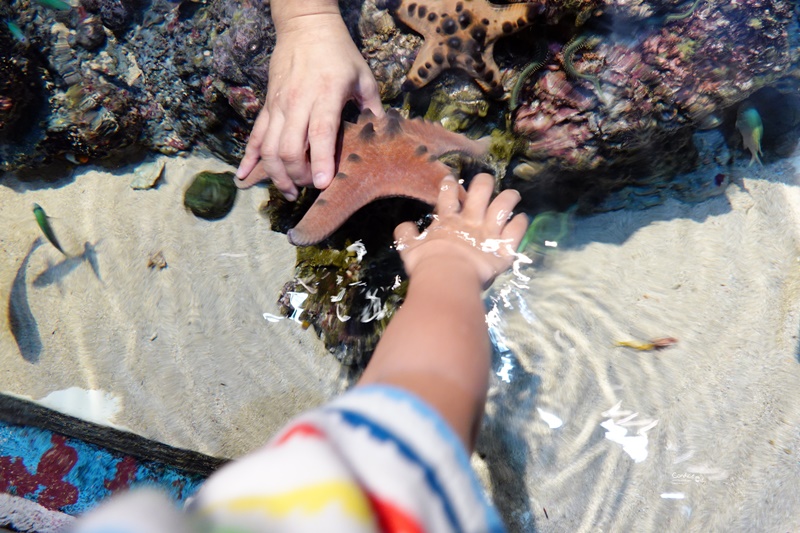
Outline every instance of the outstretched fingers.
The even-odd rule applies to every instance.
[[[494,191],[494,177],[486,173],[480,173],[473,177],[468,189],[468,194],[461,213],[465,220],[475,224],[479,224],[484,220],[489,202]]]
[[[510,249],[512,252],[516,251],[528,228],[529,224],[528,217],[523,213],[519,213],[513,217],[509,223],[505,225],[501,233],[501,240],[509,240]]]
[[[240,180],[245,179],[257,166],[261,156],[261,149],[268,127],[270,119],[270,114],[266,106],[264,106],[256,119],[245,149],[245,154],[236,172],[236,177]]]
[[[263,165],[257,163],[256,166],[247,174],[243,178],[234,180],[236,186],[241,189],[247,189],[258,183],[268,179],[267,173]]]
[[[359,107],[362,112],[368,109],[379,118],[384,116],[385,112],[381,101],[379,87],[373,75],[369,72],[360,77],[354,92],[354,98]]]
[[[394,229],[395,247],[402,256],[406,250],[412,241],[419,238],[420,234],[416,224],[410,221],[407,221],[400,224]]]
[[[312,111],[308,131],[308,140],[310,147],[310,169],[313,185],[319,189],[325,189],[332,181],[335,170],[335,154],[342,109],[344,102],[334,99],[326,99],[317,103]]]
[[[435,210],[438,215],[445,216],[458,213],[460,209],[459,195],[460,185],[452,175],[448,175],[441,181],[440,185],[439,194],[436,205]]]
[[[297,198],[298,190],[294,183],[288,175],[282,159],[279,153],[285,120],[282,114],[278,113],[274,113],[261,148],[261,160],[267,174],[275,186],[284,196],[288,201],[293,201]]]
[[[311,171],[308,158],[309,138],[308,140],[310,110],[298,105],[285,115],[286,117],[279,142],[278,153],[286,174],[295,185],[311,185]]]
[[[511,218],[514,207],[518,204],[521,199],[519,192],[513,189],[507,189],[503,191],[491,202],[486,211],[485,223],[487,231],[491,237],[499,236]]]

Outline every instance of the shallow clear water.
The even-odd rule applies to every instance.
[[[269,323],[263,313],[279,314],[277,299],[282,285],[293,277],[295,253],[282,234],[269,232],[269,223],[256,212],[266,195],[263,189],[240,195],[232,213],[220,222],[199,219],[183,207],[183,192],[199,170],[229,170],[228,166],[212,158],[168,158],[162,185],[150,191],[130,188],[133,167],[124,167],[115,173],[89,167],[55,187],[21,183],[11,177],[0,190],[0,218],[9,231],[2,236],[2,310],[0,336],[4,391],[39,400],[54,392],[73,388],[101,391],[109,404],[96,407],[107,421],[169,444],[224,457],[238,456],[264,441],[292,415],[329,397],[339,386],[340,365],[316,341],[314,334],[286,321]],[[93,264],[82,258],[67,259],[46,241],[31,249],[41,233],[30,212],[33,201],[44,206],[65,249],[71,253],[89,241],[95,249]],[[40,349],[22,353],[11,331],[7,307],[12,300],[28,307],[36,324],[24,331],[36,338]],[[155,253],[161,252],[167,264],[164,269],[148,266]],[[15,286],[27,288],[12,295]]]
[[[493,331],[498,354],[486,426],[478,447],[487,478],[492,480],[496,504],[524,530],[557,531],[789,531],[798,528],[798,489],[800,485],[800,431],[798,335],[800,328],[798,210],[800,176],[793,160],[750,173],[740,186],[731,186],[723,196],[692,205],[673,202],[642,212],[620,212],[577,220],[568,239],[524,280],[512,277],[496,285],[491,297],[501,317]],[[642,351],[615,345],[620,341],[642,341],[673,336],[678,342],[662,350]]]
[[[739,169],[745,178],[720,196],[693,205],[673,200],[645,211],[623,211],[572,220],[569,233],[550,254],[499,279],[486,297],[497,354],[486,420],[473,462],[507,521],[518,531],[785,531],[797,527],[800,487],[800,366],[797,337],[800,330],[800,218],[800,159],[789,159],[761,169]],[[65,243],[91,241],[96,248],[99,279],[87,261],[68,265],[53,247],[41,245],[28,257],[26,295],[41,336],[42,349],[36,362],[23,359],[6,326],[2,334],[3,391],[43,401],[48,405],[121,426],[159,441],[216,455],[236,456],[256,447],[293,414],[321,402],[345,385],[344,375],[313,334],[291,321],[268,322],[262,313],[277,313],[275,298],[281,284],[292,276],[293,250],[253,214],[264,192],[242,195],[229,218],[212,224],[197,220],[180,206],[180,193],[195,167],[220,164],[192,158],[169,160],[164,185],[154,191],[132,191],[125,177],[90,170],[57,188],[2,188],[3,226],[15,231],[3,240],[3,297],[7,301],[12,280],[38,232],[28,213],[32,200],[65,217],[60,226]],[[678,343],[656,352],[616,346],[617,341],[642,341],[673,336]],[[96,391],[91,415],[86,403],[51,393],[73,388]],[[169,266],[160,272],[147,267],[148,257],[157,247],[163,251]],[[259,232],[241,231],[255,223]]]
[[[543,256],[528,248],[531,262],[499,278],[485,297],[495,351],[487,413],[472,463],[512,531],[572,532],[585,531],[800,531],[800,157],[795,147],[766,155],[767,166],[750,165],[735,127],[735,109],[728,109],[702,127],[720,127],[717,137],[698,140],[700,171],[661,189],[658,174],[647,184],[632,183],[605,206],[611,213],[570,218],[568,230]],[[50,181],[22,179],[8,172],[0,180],[0,391],[171,445],[223,457],[237,457],[259,446],[293,416],[349,387],[352,377],[301,322],[281,317],[277,299],[285,283],[294,277],[295,249],[257,213],[267,194],[263,188],[240,192],[231,214],[215,223],[198,219],[183,208],[183,193],[197,171],[233,169],[211,156],[192,153],[185,157],[164,157],[166,171],[157,189],[135,190],[129,186],[141,161],[100,166],[82,164],[48,170]],[[45,208],[69,258],[45,242],[30,210],[34,202]],[[157,67],[131,62],[129,73],[147,78]],[[662,349],[636,349],[659,339],[675,339]],[[654,153],[679,159],[653,139]],[[570,41],[553,30],[553,49]],[[553,58],[541,79],[561,69]],[[607,56],[624,64],[623,46]],[[597,69],[597,53],[579,59]],[[608,62],[603,85],[617,74]],[[746,22],[759,38],[760,20]],[[610,123],[627,113],[621,104]],[[715,163],[732,155],[731,165]],[[715,181],[724,169],[724,187]]]

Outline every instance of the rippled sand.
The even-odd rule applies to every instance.
[[[199,170],[227,171],[233,169],[214,158],[168,158],[164,176],[157,190],[132,190],[132,166],[111,171],[89,167],[79,168],[72,179],[64,179],[53,186],[21,183],[5,176],[0,184],[0,302],[0,360],[2,391],[40,400],[52,392],[73,388],[105,392],[114,414],[108,421],[165,443],[224,457],[238,456],[261,444],[292,415],[322,402],[339,390],[339,366],[312,333],[289,321],[267,322],[262,313],[278,313],[276,301],[283,284],[292,278],[296,254],[284,235],[271,232],[268,221],[257,215],[257,208],[268,196],[264,189],[240,191],[231,215],[217,222],[198,219],[183,207],[183,192]],[[89,260],[66,259],[46,241],[30,253],[23,285],[19,281],[20,266],[40,233],[30,207],[38,202],[51,218],[57,236],[68,252],[78,254],[86,241],[94,248],[96,275]],[[27,302],[38,332],[40,351],[28,349],[25,360],[11,332],[7,312],[15,277],[24,289],[13,294],[18,308]],[[150,256],[160,250],[169,265],[163,270],[147,267]]]
[[[488,480],[498,506],[517,531],[676,531],[800,531],[800,361],[798,354],[800,315],[800,158],[763,168],[739,168],[740,186],[732,185],[724,195],[693,206],[672,201],[647,211],[611,213],[577,221],[570,241],[538,269],[523,271],[532,277],[525,289],[509,285],[512,275],[496,282],[492,293],[504,322],[496,331],[511,353],[497,359],[490,404],[478,450],[485,459],[474,462]],[[659,351],[641,351],[615,346],[617,341],[654,339],[674,336],[678,344]]]
[[[510,351],[497,355],[487,417],[474,462],[512,531],[800,531],[800,234],[800,159],[736,171],[740,180],[723,195],[699,204],[669,203],[646,211],[618,212],[578,220],[569,239],[539,267],[522,270],[532,278],[524,284],[510,274],[498,280],[488,297],[496,302],[501,324],[495,331]],[[30,253],[24,286],[30,311],[37,322],[41,348],[37,361],[24,360],[9,329],[5,312],[0,315],[0,364],[3,390],[37,399],[71,387],[108,392],[119,409],[108,421],[166,443],[221,456],[236,456],[256,447],[293,414],[324,401],[343,387],[340,368],[312,333],[289,321],[269,323],[262,313],[277,313],[275,301],[282,284],[293,276],[294,251],[283,235],[273,233],[255,211],[266,195],[262,188],[241,193],[231,215],[217,223],[197,219],[182,208],[182,192],[197,169],[228,169],[220,162],[193,157],[168,159],[165,181],[157,190],[135,191],[128,186],[131,168],[110,172],[90,168],[53,188],[6,181],[0,184],[1,263],[0,290],[4,311],[21,264],[39,233],[29,207],[38,201],[52,217],[60,236],[78,251],[86,240],[95,247],[99,280],[87,261],[67,261],[46,242]],[[614,346],[617,341],[643,341],[675,336],[676,346],[649,352]],[[160,271],[147,268],[148,258],[160,249],[170,266]]]

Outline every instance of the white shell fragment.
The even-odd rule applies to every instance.
[[[144,163],[138,166],[134,171],[135,177],[130,184],[133,189],[140,190],[153,188],[161,176],[162,176],[166,161],[162,158],[155,161]]]

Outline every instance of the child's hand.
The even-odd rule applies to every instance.
[[[377,84],[369,68],[353,42],[339,13],[324,12],[291,17],[278,28],[278,40],[270,61],[269,82],[266,103],[255,123],[242,160],[236,174],[242,180],[253,172],[267,175],[288,200],[296,200],[299,186],[311,185],[324,190],[333,179],[335,150],[342,109],[347,101],[354,100],[362,110],[369,109],[378,116],[384,115]]]
[[[497,275],[511,267],[516,253],[516,249],[525,233],[528,225],[527,217],[523,214],[518,214],[509,220],[513,209],[520,200],[520,195],[515,189],[504,190],[490,203],[494,187],[494,178],[488,174],[479,174],[472,179],[463,207],[459,201],[460,186],[452,176],[447,176],[442,182],[435,210],[437,218],[421,235],[413,222],[406,222],[398,226],[395,231],[397,247],[409,276],[413,277],[415,271],[432,263],[453,260],[473,266],[483,286],[488,287]]]

